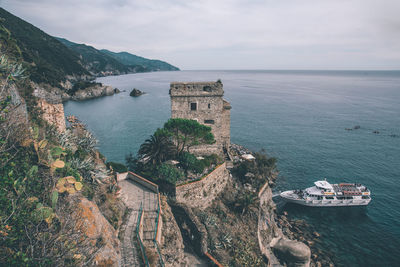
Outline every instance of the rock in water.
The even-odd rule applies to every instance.
[[[135,88],[131,91],[130,96],[137,97],[145,93],[143,92],[138,89]]]

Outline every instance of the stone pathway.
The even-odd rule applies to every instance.
[[[144,211],[143,226],[143,241],[147,240],[151,240],[154,238],[155,228],[155,218],[156,214],[158,197],[156,193],[131,180],[128,179],[117,182],[121,188],[121,200],[127,205],[129,212],[127,220],[120,231],[124,231],[122,238],[122,266],[143,266],[141,253],[136,235],[136,229],[138,214],[141,203],[142,203]]]
[[[136,245],[138,241],[136,235],[137,211],[129,211],[126,223],[121,227],[121,230],[124,234],[122,238],[122,246],[121,250],[122,254],[122,266],[143,266],[141,258],[140,250],[137,245]]]

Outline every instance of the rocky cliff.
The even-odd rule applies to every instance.
[[[116,195],[117,190],[115,178],[106,168],[104,160],[94,148],[95,141],[82,125],[76,125],[71,129],[66,128],[61,96],[27,80],[15,83],[12,77],[15,73],[0,76],[0,102],[0,132],[2,140],[0,147],[0,189],[0,204],[2,208],[0,212],[0,261],[6,266],[38,265],[67,266],[120,266],[121,257],[120,244],[117,236],[124,211],[124,206]],[[11,64],[9,68],[1,71],[14,70],[16,65]]]
[[[268,187],[260,193],[260,204],[258,220],[258,230],[257,230],[259,246],[261,251],[269,260],[270,266],[288,266],[305,267],[310,266],[310,260],[311,252],[309,247],[303,243],[293,240],[289,240],[282,232],[276,222],[277,220],[275,210],[275,205],[272,199],[272,193],[270,187]]]

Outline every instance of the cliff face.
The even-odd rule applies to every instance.
[[[259,246],[261,251],[269,260],[271,266],[277,266],[284,265],[288,266],[305,267],[310,266],[310,260],[311,252],[309,247],[303,243],[294,240],[290,240],[286,238],[276,223],[275,205],[272,199],[272,192],[269,186],[259,193],[260,199],[260,204],[258,220],[258,230],[257,230]]]

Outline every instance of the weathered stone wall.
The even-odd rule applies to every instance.
[[[230,141],[230,104],[222,98],[224,93],[222,83],[218,82],[193,82],[191,83],[171,83],[170,87],[171,105],[171,118],[183,118],[196,120],[200,123],[211,127],[213,133],[216,141],[215,145],[205,146],[200,146],[192,148],[192,151],[198,154],[211,154],[213,153],[222,154],[223,150],[223,147],[229,149]],[[191,105],[192,103],[196,104],[196,110],[191,110]]]
[[[204,209],[211,205],[213,201],[221,191],[223,191],[227,183],[230,179],[230,174],[226,167],[226,163],[224,163],[219,166],[212,172],[201,180],[186,184],[177,186],[176,189],[176,200],[178,203],[182,203],[192,208],[197,208]]]

